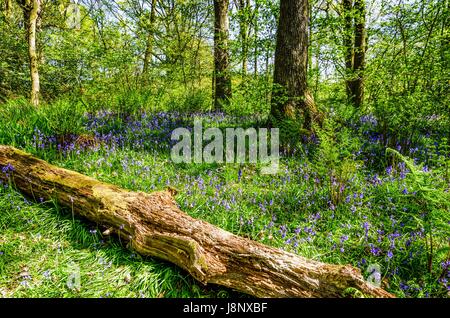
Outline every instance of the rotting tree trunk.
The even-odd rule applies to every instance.
[[[149,19],[148,24],[146,44],[146,48],[144,53],[143,70],[143,74],[145,77],[144,83],[145,81],[147,84],[148,77],[147,79],[149,67],[153,53],[154,33],[155,28],[156,12],[156,0],[152,0],[151,5],[151,10]]]
[[[310,130],[313,122],[321,123],[322,119],[322,115],[317,109],[307,84],[308,46],[308,30],[309,8],[308,0],[280,0],[280,15],[278,23],[274,69],[274,86],[272,94],[271,111],[272,118],[276,121],[286,119],[296,120],[299,112],[303,115],[303,125],[306,130]]]
[[[31,88],[30,101],[32,105],[37,106],[39,105],[39,100],[40,84],[38,68],[38,57],[36,45],[37,39],[37,20],[38,20],[41,8],[41,0],[20,0],[19,3],[23,11],[26,29],[26,38],[28,43],[29,63],[30,74],[31,82]]]
[[[213,84],[214,82],[214,104],[216,109],[223,109],[224,105],[227,104],[231,96],[231,80],[229,68],[229,58],[228,45],[229,27],[228,14],[229,0],[214,0],[214,77]]]
[[[7,170],[12,166],[14,171],[0,174],[0,179],[11,182],[13,186],[24,194],[35,199],[56,200],[60,205],[72,210],[76,214],[107,228],[124,239],[130,241],[130,246],[138,253],[168,261],[184,269],[200,282],[204,284],[210,283],[225,286],[258,297],[341,297],[347,288],[354,287],[370,297],[394,297],[387,292],[366,282],[358,269],[351,266],[333,265],[307,259],[230,233],[206,222],[192,218],[179,209],[170,191],[155,192],[150,194],[124,190],[116,186],[104,183],[78,173],[57,167],[24,152],[9,146],[0,146],[0,169]]]

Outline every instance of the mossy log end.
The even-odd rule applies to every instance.
[[[0,172],[0,179],[10,182],[19,191],[32,198],[56,199],[61,205],[73,210],[78,215],[110,229],[122,238],[130,241],[131,247],[138,253],[168,261],[175,264],[190,273],[195,279],[204,284],[217,284],[258,297],[342,297],[346,288],[353,287],[369,297],[394,297],[391,294],[366,282],[358,269],[351,266],[333,265],[307,259],[233,234],[208,223],[191,217],[179,209],[170,191],[155,192],[150,194],[139,192],[131,192],[66,169],[59,168],[13,147],[0,145],[0,170],[9,164],[15,169],[8,174]]]

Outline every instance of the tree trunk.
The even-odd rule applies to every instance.
[[[149,20],[149,24],[147,32],[146,47],[144,55],[143,74],[147,80],[148,71],[152,56],[153,52],[154,32],[154,27],[156,15],[156,0],[152,0],[151,7],[150,17]]]
[[[254,14],[253,24],[254,22],[254,38],[253,42],[254,48],[254,62],[253,60],[254,75],[256,79],[256,77],[258,73],[258,56],[259,52],[258,47],[258,42],[259,22],[259,4],[258,0],[255,0],[255,4],[254,11],[253,16]]]
[[[351,266],[333,265],[311,260],[237,236],[203,221],[192,218],[179,209],[170,191],[155,192],[150,194],[139,192],[131,192],[77,173],[51,165],[24,152],[8,146],[0,146],[0,167],[4,172],[0,174],[0,179],[8,181],[24,194],[35,199],[54,200],[74,213],[107,228],[111,232],[130,242],[130,246],[140,254],[154,257],[174,263],[188,272],[201,283],[217,284],[259,297],[342,297],[346,288],[353,287],[372,297],[394,297],[387,292],[366,282],[359,271]]]
[[[312,53],[313,33],[313,20],[312,7],[311,2],[310,4],[308,0],[308,18],[309,16],[308,31],[309,36],[308,39],[308,52],[307,61],[308,69],[311,70],[312,70],[312,59],[313,51]]]
[[[249,14],[250,0],[238,0],[239,18],[239,26],[240,30],[239,31],[241,44],[242,56],[242,73],[243,79],[247,75],[248,63],[248,26]]]
[[[28,43],[29,63],[31,82],[31,92],[30,101],[32,105],[37,106],[39,105],[39,100],[40,84],[38,68],[38,57],[36,45],[37,29],[37,20],[38,20],[41,7],[41,0],[23,0],[18,3],[21,5],[24,15],[25,24],[26,28],[26,36]]]
[[[350,0],[343,0],[344,32],[344,39],[343,41],[345,53],[346,81],[346,88],[348,100],[356,107],[362,107],[364,96],[364,79],[365,57],[366,49],[365,4],[364,0]]]
[[[346,87],[347,97],[350,102],[353,98],[353,91],[351,86],[352,82],[351,78],[353,74],[354,43],[353,42],[354,38],[353,17],[353,0],[343,0],[342,4],[343,8],[344,25],[343,28],[343,40],[344,54],[346,77],[345,81],[346,83]]]
[[[8,23],[11,17],[12,11],[12,0],[5,0],[4,3],[5,9],[4,7],[6,20]]]
[[[214,11],[215,15],[214,24],[214,90],[214,104],[216,109],[222,109],[224,105],[228,102],[231,97],[231,79],[229,71],[228,33],[229,31],[228,10],[229,4],[229,0],[214,0]]]
[[[354,83],[352,83],[354,100],[353,101],[356,107],[361,107],[363,103],[364,95],[364,77],[365,61],[366,43],[365,14],[366,16],[365,7],[365,0],[355,0],[355,49],[353,65],[354,73]]]
[[[309,9],[308,0],[281,0],[280,5],[280,14],[277,33],[274,73],[274,86],[272,94],[271,113],[272,117],[276,120],[289,119],[297,119],[298,112],[302,112],[304,123],[304,128],[310,130],[313,121],[321,122],[321,116],[316,107],[307,85],[308,45],[308,13]]]

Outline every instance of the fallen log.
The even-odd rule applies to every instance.
[[[346,288],[353,287],[369,297],[394,297],[389,293],[364,281],[359,270],[349,265],[333,265],[312,260],[235,235],[208,223],[191,217],[179,209],[170,191],[155,192],[150,194],[139,192],[131,192],[66,169],[59,168],[13,147],[0,146],[0,179],[7,181],[24,194],[35,199],[56,199],[59,204],[73,210],[74,213],[109,229],[122,238],[129,241],[132,248],[142,255],[158,258],[175,264],[190,273],[195,279],[204,284],[217,284],[258,297],[342,297]]]

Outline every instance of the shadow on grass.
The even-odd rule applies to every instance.
[[[38,204],[29,202],[12,189],[0,191],[0,206],[2,210],[0,217],[0,295],[5,297],[155,297],[247,297],[247,296],[216,285],[203,286],[192,278],[188,273],[167,262],[148,257],[142,257],[129,249],[127,243],[115,236],[102,236],[102,229],[95,224],[71,215],[70,211],[50,202]],[[71,288],[69,284],[75,269],[80,273],[80,287]]]

